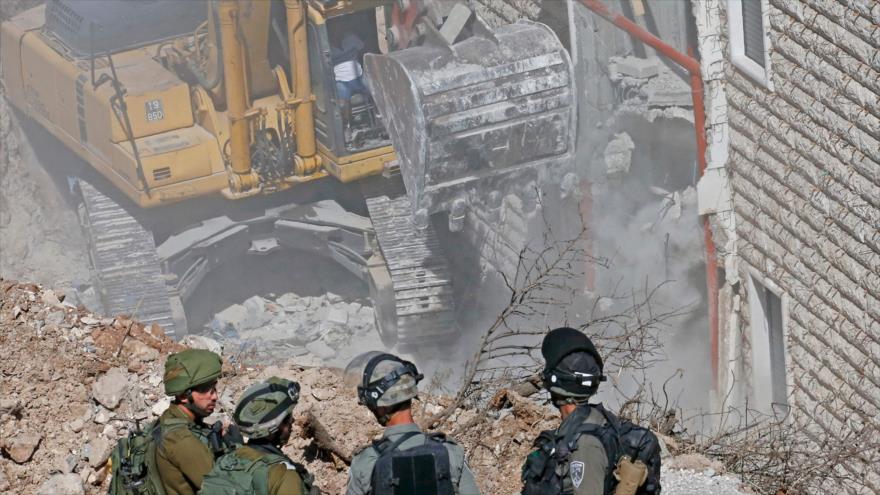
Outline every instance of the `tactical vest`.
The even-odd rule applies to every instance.
[[[111,480],[108,495],[165,495],[164,486],[160,477],[156,461],[156,451],[165,435],[180,428],[186,428],[217,456],[229,449],[230,445],[221,438],[219,424],[212,428],[203,428],[183,418],[170,418],[160,423],[160,419],[153,420],[143,430],[138,423],[136,428],[125,437],[119,440],[111,455]]]
[[[320,495],[320,491],[314,486],[314,477],[300,464],[296,463],[279,451],[271,453],[260,446],[252,446],[255,450],[259,450],[263,455],[257,459],[247,459],[230,452],[217,459],[211,471],[204,477],[199,494],[212,495],[239,495],[243,494],[268,495],[269,491],[268,484],[270,468],[274,465],[284,463],[294,467],[303,482],[302,493],[306,495]]]
[[[422,433],[409,431],[394,442],[386,438],[372,443],[378,456],[371,475],[371,493],[378,495],[455,495],[455,490],[453,485],[449,453],[446,445],[445,434],[425,434],[425,443],[400,451],[399,446],[408,439]]]
[[[620,420],[600,405],[579,406],[561,428],[542,432],[533,445],[537,448],[528,457],[522,471],[523,495],[570,495],[574,493],[569,459],[578,446],[579,438],[585,434],[594,436],[601,442],[607,458],[607,467],[604,480],[604,494],[611,495],[618,484],[613,472],[622,456],[627,455],[634,460],[639,459],[648,466],[648,477],[637,493],[641,495],[660,495],[660,448],[656,436],[649,430],[629,422]],[[591,407],[597,409],[605,418],[606,424],[583,423],[589,415]]]

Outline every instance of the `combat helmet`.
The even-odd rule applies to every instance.
[[[187,349],[169,356],[165,364],[163,379],[166,395],[176,396],[184,393],[198,386],[213,382],[219,378],[222,370],[222,359],[216,353],[201,349]]]
[[[388,407],[403,403],[418,396],[418,382],[424,378],[413,363],[402,359],[395,355],[376,351],[371,351],[356,356],[345,369],[346,384],[351,385],[357,384],[358,402],[372,410],[382,407]]]
[[[233,419],[241,431],[251,439],[260,439],[270,437],[276,433],[298,403],[300,388],[298,383],[277,377],[272,377],[265,381],[251,386],[243,393],[234,412]]]
[[[606,380],[603,373],[604,363],[594,344],[583,332],[567,327],[561,327],[550,331],[544,338],[541,351],[545,361],[545,365],[542,375],[544,386],[553,395],[578,401],[587,399],[597,392],[599,383]]]

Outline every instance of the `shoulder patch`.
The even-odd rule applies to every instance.
[[[579,487],[583,480],[585,466],[583,462],[579,461],[571,461],[570,463],[569,470],[572,482],[575,488]]]
[[[284,465],[287,470],[292,470],[297,471],[297,467],[293,464],[289,462],[285,461],[283,461],[280,464]]]

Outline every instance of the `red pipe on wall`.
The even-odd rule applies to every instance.
[[[693,55],[693,50],[689,49],[689,54],[681,53],[674,48],[626,17],[610,10],[599,0],[580,0],[584,6],[608,21],[624,30],[639,40],[655,49],[659,53],[680,65],[689,72],[693,100],[694,122],[696,137],[698,171],[701,177],[704,173],[707,165],[706,155],[707,143],[705,131],[705,114],[700,63]],[[718,385],[719,355],[719,333],[717,259],[708,216],[704,216],[703,221],[706,263],[706,273],[708,308],[710,324],[711,367],[713,388],[717,391]]]

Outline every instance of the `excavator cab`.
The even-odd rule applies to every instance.
[[[308,32],[312,86],[315,97],[315,127],[317,140],[337,157],[392,144],[379,117],[375,103],[364,81],[363,66],[365,55],[380,53],[379,37],[385,35],[377,30],[377,8],[370,8],[328,18],[322,22],[310,22]],[[337,81],[337,65],[345,66],[356,73],[355,79],[348,81]]]

